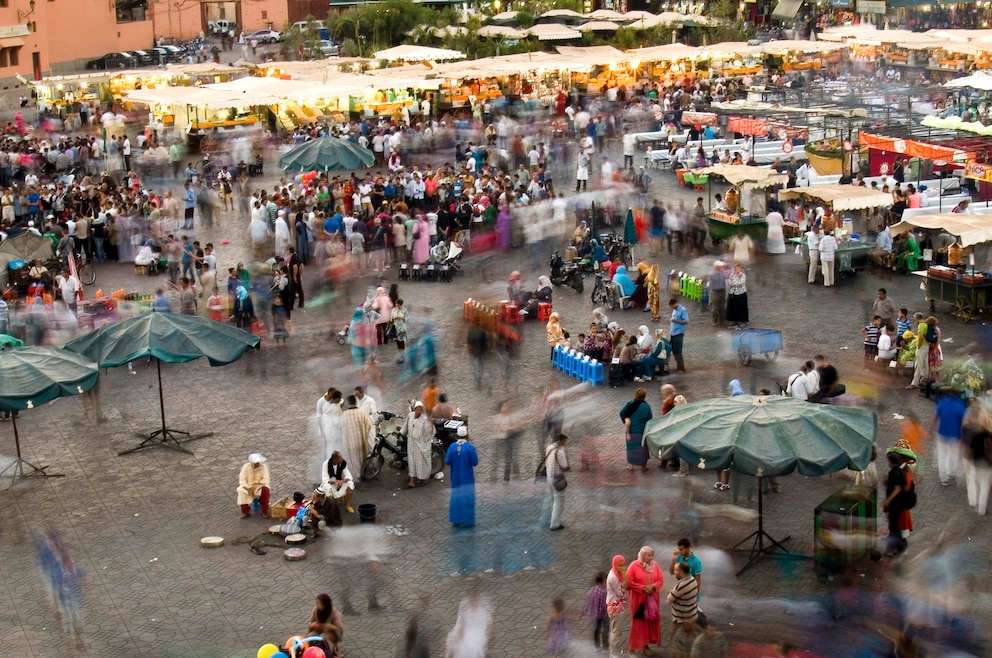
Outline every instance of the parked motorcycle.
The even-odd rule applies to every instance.
[[[583,275],[579,263],[575,261],[564,262],[557,249],[553,251],[550,261],[550,279],[553,285],[561,286],[566,285],[573,288],[578,294],[582,294],[584,289]]]
[[[363,480],[375,479],[380,473],[386,459],[385,452],[390,455],[390,467],[399,470],[406,470],[408,461],[407,439],[399,434],[398,430],[393,430],[383,434],[377,426],[376,438],[370,454],[363,463],[361,469],[361,476]],[[431,477],[443,470],[445,453],[440,439],[435,435],[432,440],[431,453]],[[395,414],[383,411],[381,415],[382,420],[389,420],[396,418]]]

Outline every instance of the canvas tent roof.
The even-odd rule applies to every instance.
[[[803,196],[814,198],[830,204],[834,211],[839,211],[865,209],[879,207],[888,207],[892,205],[892,197],[890,193],[850,185],[820,185],[782,190],[778,191],[780,201],[785,201]]]
[[[788,181],[788,175],[780,174],[771,169],[742,165],[715,165],[692,171],[696,174],[706,174],[721,177],[733,185],[746,190],[763,189],[778,185],[785,185]]]
[[[406,44],[375,52],[373,58],[390,61],[442,61],[463,59],[467,56],[459,51],[439,48],[435,48]]]
[[[543,24],[537,24],[525,31],[527,35],[536,37],[541,41],[567,40],[578,39],[582,37],[581,33],[577,31],[556,23],[547,23]]]
[[[942,230],[959,238],[963,247],[967,247],[986,242],[992,241],[992,216],[960,213],[942,213],[929,215],[919,215],[890,226],[890,232],[893,236],[903,234],[915,228],[920,228],[934,230]]]

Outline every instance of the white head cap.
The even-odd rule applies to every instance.
[[[267,460],[262,454],[258,453],[251,453],[248,458],[249,463],[258,464],[265,463]]]

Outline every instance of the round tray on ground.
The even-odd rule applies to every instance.
[[[201,547],[210,548],[220,547],[224,545],[224,540],[222,537],[212,536],[204,537],[200,540]]]
[[[280,534],[280,531],[281,525],[277,524],[269,527],[268,530],[269,534],[278,535]]]
[[[299,533],[286,536],[285,540],[287,544],[292,545],[301,544],[305,542],[307,538],[305,534]]]
[[[290,561],[298,561],[306,559],[306,552],[304,549],[296,548],[289,548],[284,550],[283,555],[285,560]]]

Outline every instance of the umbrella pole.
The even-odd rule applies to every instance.
[[[751,549],[739,549],[743,550],[749,550],[748,562],[735,574],[739,576],[748,569],[758,560],[766,554],[771,553],[776,548],[786,553],[788,557],[796,557],[783,544],[791,539],[790,535],[780,541],[773,538],[763,529],[763,475],[757,474],[758,498],[758,529],[733,546],[733,550],[738,550],[741,545],[751,541]]]
[[[183,445],[187,442],[212,436],[213,432],[192,435],[188,432],[167,428],[165,417],[164,396],[161,372],[161,360],[156,357],[157,374],[161,421],[161,428],[147,435],[138,433],[137,437],[144,440],[137,446],[118,452],[119,456],[130,454],[144,449],[158,445],[191,455],[195,454]]]
[[[46,472],[47,466],[38,467],[22,458],[18,432],[16,424],[17,417],[16,412],[12,412],[11,417],[15,440],[16,458],[4,469],[0,473],[0,477],[12,477],[11,487],[19,480],[33,476],[52,477],[65,477],[65,475],[60,473],[50,473]],[[12,473],[7,473],[13,469]]]

